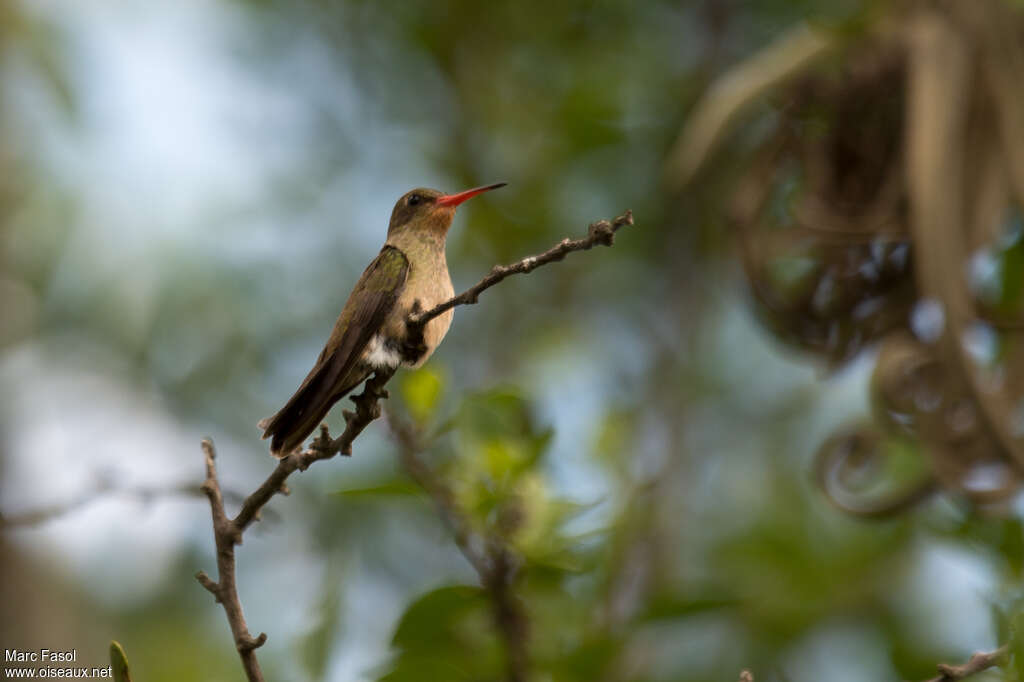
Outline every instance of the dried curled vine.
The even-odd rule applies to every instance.
[[[235,578],[235,547],[241,544],[244,531],[259,519],[263,507],[277,494],[288,494],[286,479],[297,470],[305,470],[317,461],[331,458],[338,454],[351,455],[353,441],[370,423],[381,416],[380,401],[388,397],[385,387],[394,372],[376,372],[364,385],[363,392],[351,398],[357,407],[355,411],[343,411],[346,427],[340,436],[332,438],[325,424],[308,449],[285,456],[259,487],[243,501],[237,515],[233,519],[227,514],[215,464],[215,451],[211,441],[203,441],[207,478],[201,488],[210,502],[218,569],[217,581],[201,571],[195,577],[223,607],[244,669],[250,682],[264,681],[255,651],[266,642],[267,634],[251,635],[245,620]],[[632,213],[627,211],[613,221],[602,220],[591,224],[586,237],[577,240],[565,239],[547,251],[505,266],[497,266],[485,277],[467,291],[427,311],[413,313],[407,323],[411,330],[421,329],[429,320],[458,305],[475,303],[482,292],[512,275],[528,273],[540,266],[561,260],[571,252],[590,249],[597,245],[611,246],[618,230],[633,223]],[[502,596],[497,623],[510,643],[510,678],[517,681],[525,677],[526,653],[517,642],[525,642],[524,625],[510,592],[505,591],[514,574],[514,566],[505,552],[488,553],[477,568],[486,586],[493,594]],[[405,449],[406,463],[415,462]]]
[[[738,187],[731,210],[750,287],[762,318],[778,337],[838,368],[872,344],[879,348],[872,383],[874,423],[844,429],[820,449],[814,469],[823,490],[834,504],[860,516],[879,517],[905,510],[939,488],[959,493],[978,505],[1002,501],[1019,489],[1024,473],[1024,343],[1024,306],[1018,302],[1021,285],[980,278],[978,262],[997,272],[1008,242],[1017,239],[1024,210],[1024,71],[1024,14],[997,0],[964,3],[941,1],[897,3],[876,25],[849,41],[804,28],[764,51],[723,79],[732,87],[714,89],[692,118],[720,138],[710,119],[724,126],[763,91],[775,90],[783,104]],[[882,496],[865,498],[846,484],[867,470],[885,471],[879,462],[895,439],[915,439],[929,459],[931,475]],[[689,174],[709,152],[707,144],[696,141],[696,125],[685,131],[671,171]],[[815,61],[838,52],[837,69],[814,69]]]

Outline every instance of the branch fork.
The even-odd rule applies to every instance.
[[[254,650],[265,643],[267,635],[261,632],[256,638],[251,635],[245,621],[235,581],[235,546],[241,544],[244,526],[239,523],[237,518],[233,520],[227,516],[216,472],[215,458],[216,454],[212,441],[205,439],[202,444],[206,465],[206,479],[201,487],[210,502],[217,555],[218,580],[214,581],[202,570],[195,575],[202,586],[207,589],[222,606],[227,616],[236,647],[249,680],[255,682],[263,682],[263,677]]]

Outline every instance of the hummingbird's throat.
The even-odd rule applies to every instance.
[[[439,207],[431,211],[421,224],[424,229],[420,232],[441,238],[442,244],[452,224],[455,212],[454,208]]]

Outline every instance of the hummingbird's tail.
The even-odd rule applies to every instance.
[[[271,438],[271,454],[279,458],[285,457],[301,446],[305,440],[317,427],[328,413],[332,406],[368,377],[369,371],[351,371],[339,391],[317,366],[311,373],[282,409],[272,416],[259,421],[258,427],[264,431],[262,439]]]

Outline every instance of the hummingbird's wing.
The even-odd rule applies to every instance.
[[[403,252],[393,246],[385,246],[364,272],[352,292],[317,362],[296,392],[279,412],[258,424],[264,431],[263,438],[273,437],[270,451],[276,456],[283,457],[300,445],[322,420],[333,405],[367,377],[371,371],[360,362],[361,355],[375,333],[379,330],[398,299],[408,277],[409,261]]]

